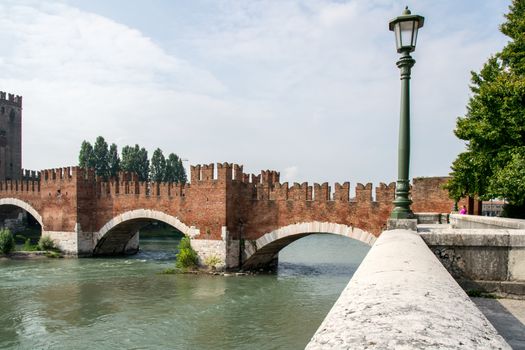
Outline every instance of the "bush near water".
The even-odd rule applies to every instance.
[[[176,256],[176,267],[182,269],[196,267],[198,263],[198,257],[197,253],[191,246],[190,237],[186,236],[182,238],[178,246],[178,253]]]
[[[9,253],[13,250],[15,246],[15,242],[12,234],[10,230],[8,229],[1,229],[0,232],[0,253],[4,254],[8,254]]]
[[[48,250],[53,250],[55,249],[55,245],[52,239],[48,236],[42,236],[39,240],[38,245],[41,250],[50,251]]]

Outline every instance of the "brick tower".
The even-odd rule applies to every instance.
[[[22,143],[22,97],[14,94],[10,94],[0,91],[0,180],[12,179],[16,180],[21,178],[22,151],[21,147]]]

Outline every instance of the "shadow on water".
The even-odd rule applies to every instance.
[[[129,257],[133,259],[153,260],[162,261],[175,260],[177,252],[178,252],[177,247],[183,236],[181,232],[170,226],[161,222],[153,222],[140,230],[139,239],[139,253]]]

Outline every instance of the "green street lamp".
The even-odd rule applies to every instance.
[[[409,219],[415,216],[409,207],[412,202],[409,198],[409,169],[410,147],[410,105],[409,84],[412,66],[415,64],[415,60],[410,56],[410,52],[415,51],[418,29],[422,27],[424,23],[424,17],[411,14],[410,10],[406,7],[402,15],[394,19],[389,22],[389,29],[395,33],[397,52],[401,54],[400,59],[396,63],[401,73],[401,92],[400,115],[398,157],[398,179],[396,185],[395,198],[393,202],[395,206],[391,214],[391,219]]]

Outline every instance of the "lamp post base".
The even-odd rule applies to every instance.
[[[394,206],[395,206],[391,214],[390,218],[395,219],[412,219],[416,217],[410,208],[412,202],[409,198],[409,181],[404,179],[397,181],[396,188],[395,199],[393,202]]]
[[[415,214],[409,209],[404,208],[396,207],[392,212],[390,216],[391,219],[412,219],[416,218]]]
[[[416,218],[410,219],[399,219],[390,218],[387,222],[387,230],[394,230],[399,229],[417,231],[417,227],[418,221]]]

